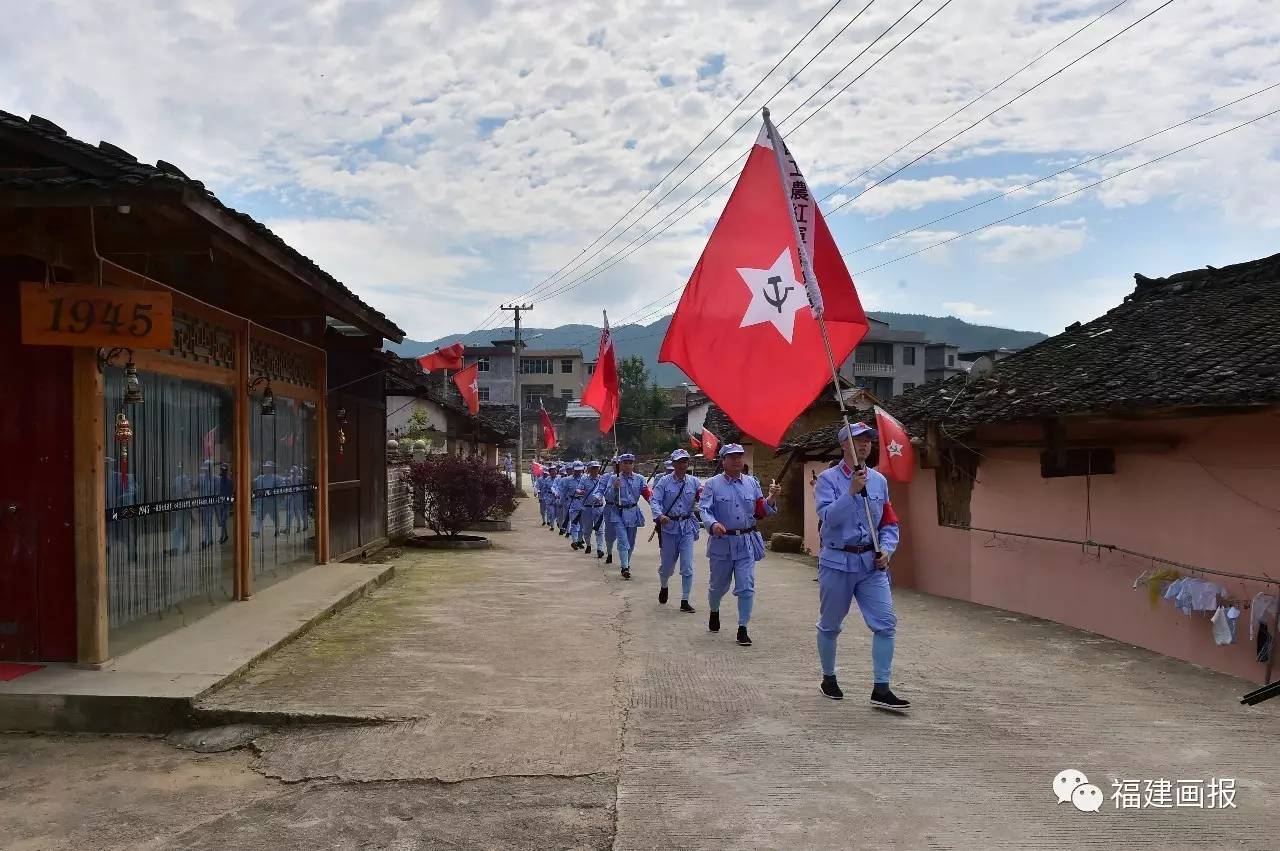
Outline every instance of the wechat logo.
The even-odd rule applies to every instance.
[[[1051,784],[1058,803],[1070,802],[1081,812],[1099,812],[1104,800],[1102,791],[1098,786],[1090,784],[1084,773],[1074,769],[1067,769],[1058,773]]]

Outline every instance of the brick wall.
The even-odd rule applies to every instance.
[[[389,539],[394,542],[401,541],[411,536],[413,528],[412,492],[408,478],[409,465],[412,459],[409,451],[402,449],[387,449],[387,527]]]

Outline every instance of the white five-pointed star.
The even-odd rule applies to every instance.
[[[903,446],[895,440],[891,440],[891,442],[887,445],[887,449],[890,456],[902,456]]]
[[[795,279],[790,247],[783,249],[782,253],[769,269],[737,268],[738,272],[750,290],[752,299],[739,326],[746,327],[766,322],[771,323],[788,344],[792,342],[796,312],[808,304],[802,284]]]
[[[473,380],[469,386],[470,390],[474,393],[478,393],[478,380]]]

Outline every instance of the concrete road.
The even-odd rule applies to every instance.
[[[809,561],[771,556],[759,566],[752,648],[735,645],[731,601],[720,634],[706,632],[706,559],[699,555],[692,616],[657,604],[656,548],[642,542],[630,583],[537,526],[534,508],[523,505],[513,533],[495,533],[495,550],[454,554],[410,552],[398,561],[395,580],[204,701],[212,709],[349,718],[349,724],[280,727],[256,737],[249,750],[196,754],[154,739],[0,736],[0,848],[310,849],[327,848],[1246,848],[1280,848],[1278,707],[1237,705],[1248,684],[1113,642],[997,610],[906,592],[896,594],[900,619],[895,688],[917,704],[907,718],[869,708],[869,636],[854,614],[841,641],[841,678],[849,698],[838,704],[820,696],[813,638],[817,594]],[[1234,808],[1115,808],[1112,781],[1211,780],[1235,780]],[[1056,803],[1050,782],[1062,768],[1077,768],[1102,790],[1106,802],[1097,814]]]

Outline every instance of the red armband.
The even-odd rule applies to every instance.
[[[899,520],[890,501],[886,501],[879,525],[882,528],[887,525],[892,524],[899,524]]]
[[[652,491],[647,485],[642,488],[642,495],[646,501],[651,501]]]

